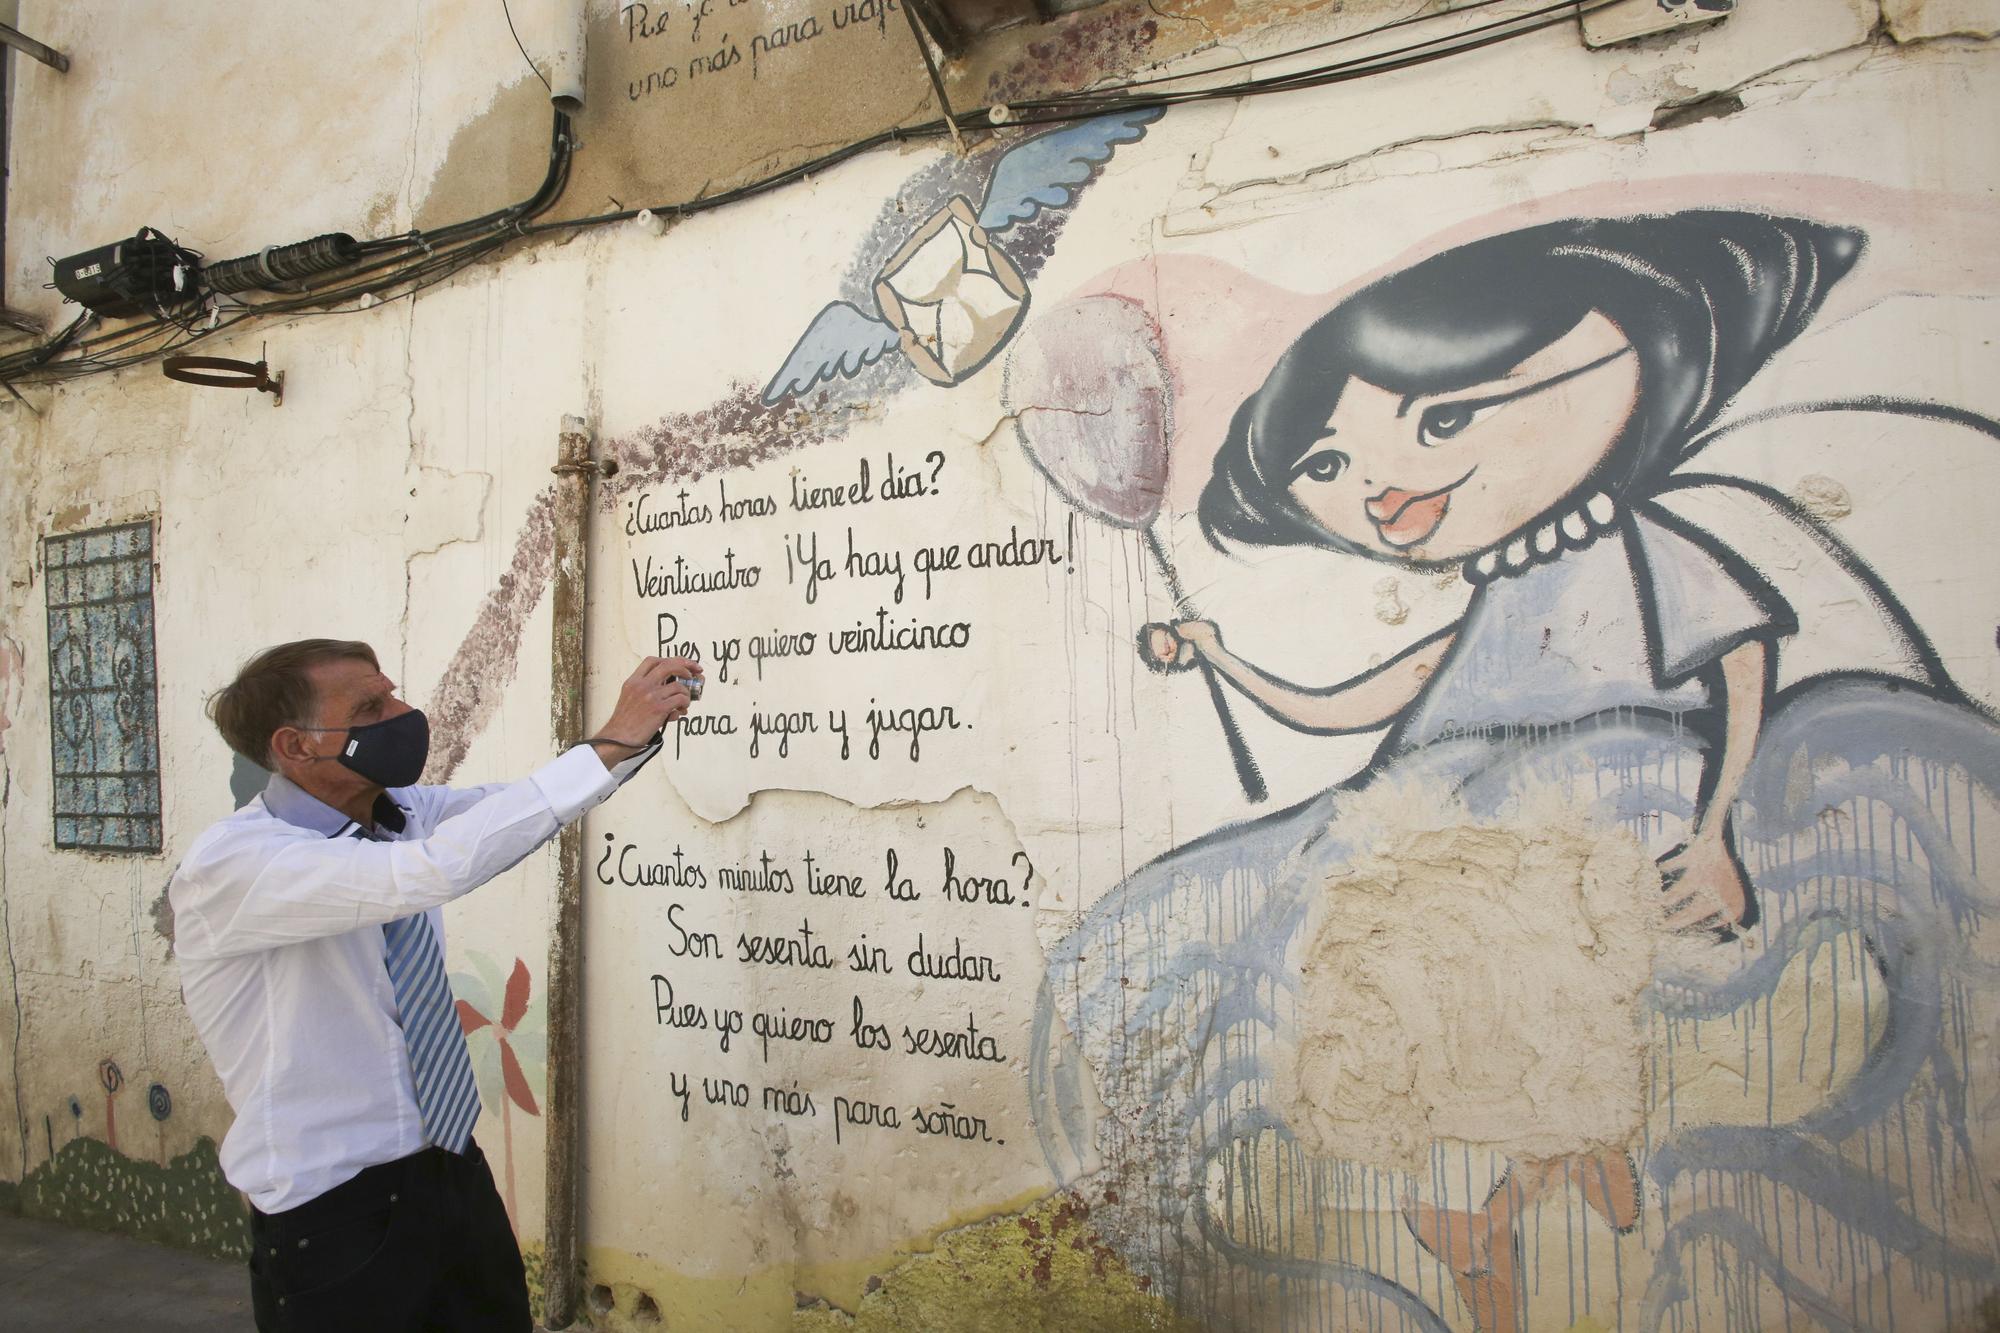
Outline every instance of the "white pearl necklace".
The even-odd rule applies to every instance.
[[[1609,495],[1601,491],[1593,493],[1582,505],[1471,558],[1464,565],[1462,573],[1472,584],[1483,584],[1495,578],[1520,573],[1533,565],[1552,560],[1565,550],[1580,550],[1617,526],[1618,506]]]

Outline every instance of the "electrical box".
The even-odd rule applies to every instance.
[[[198,258],[152,228],[143,228],[133,237],[54,262],[54,286],[62,295],[103,317],[128,317],[189,302],[197,297]]]

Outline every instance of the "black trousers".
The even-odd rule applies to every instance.
[[[372,1168],[296,1208],[271,1215],[252,1209],[250,1269],[254,1318],[261,1333],[532,1333],[524,1269],[513,1231],[483,1155],[475,1143],[462,1156],[434,1148]]]

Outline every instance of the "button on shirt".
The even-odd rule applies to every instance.
[[[426,911],[443,940],[440,907],[511,867],[612,791],[657,751],[657,744],[609,771],[588,745],[572,749],[519,782],[473,788],[411,787],[388,792],[406,822],[399,832],[380,825],[358,839],[354,822],[278,775],[262,795],[197,837],[169,886],[184,999],[236,1116],[219,1153],[226,1178],[266,1214],[296,1207],[374,1165],[412,1155],[426,1144],[384,946],[382,924]]]

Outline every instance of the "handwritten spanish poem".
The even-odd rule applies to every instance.
[[[854,445],[800,451],[780,461],[625,493],[612,523],[622,621],[644,651],[701,659],[708,681],[702,702],[671,731],[664,765],[682,792],[717,787],[750,796],[746,812],[720,822],[655,826],[612,809],[592,831],[593,878],[634,932],[619,1003],[623,1021],[648,1028],[647,1069],[680,1133],[789,1125],[791,1151],[900,1153],[938,1142],[983,1155],[1016,1192],[1042,1167],[1027,1090],[1043,965],[1035,933],[1036,867],[998,803],[966,777],[1009,740],[995,692],[1041,688],[1031,676],[995,665],[1018,661],[1020,627],[1047,618],[1076,574],[1078,532],[1064,508],[1044,516],[993,500],[992,463],[964,444]]]

